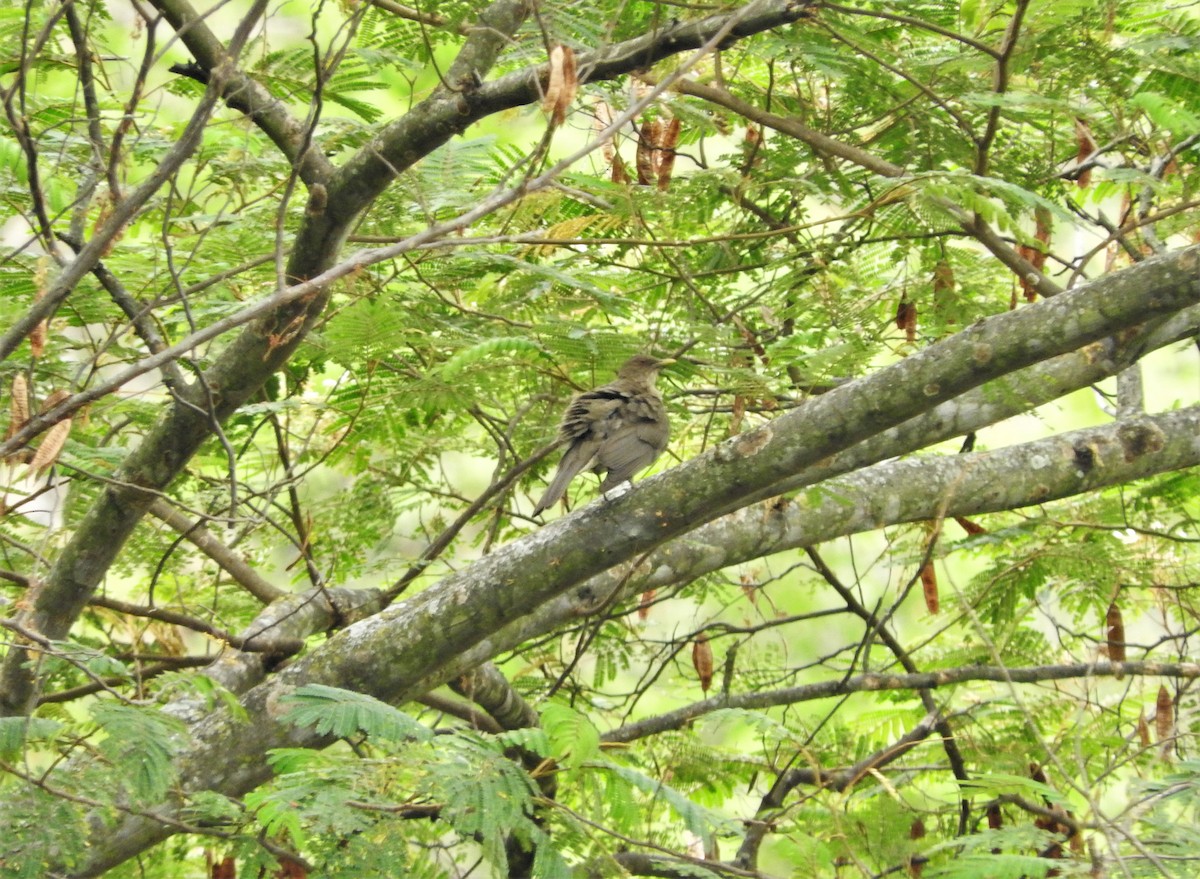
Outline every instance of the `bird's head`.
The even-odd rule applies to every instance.
[[[661,359],[645,354],[639,354],[632,357],[621,366],[618,372],[618,379],[634,382],[653,384],[659,370],[675,362],[672,358]]]

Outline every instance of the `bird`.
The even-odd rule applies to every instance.
[[[602,494],[632,479],[634,475],[652,464],[666,447],[669,436],[669,426],[664,404],[655,384],[659,370],[675,361],[638,353],[621,366],[613,382],[575,396],[567,408],[559,429],[560,442],[568,444],[554,477],[531,515],[536,516],[558,501],[573,478],[585,469],[606,474],[600,488]]]

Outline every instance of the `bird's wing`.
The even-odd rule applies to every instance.
[[[573,443],[582,439],[602,440],[612,428],[610,423],[615,415],[629,402],[629,395],[610,386],[603,387],[579,394],[573,399],[566,412],[560,427],[560,435],[563,440]]]
[[[660,398],[655,395],[637,395],[627,400],[608,420],[608,430],[596,451],[597,469],[606,469],[607,475],[600,489],[604,491],[631,479],[636,473],[652,464],[668,443],[669,429],[664,407]]]

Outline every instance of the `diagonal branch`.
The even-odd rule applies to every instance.
[[[390,701],[409,700],[528,637],[548,630],[558,621],[538,611],[545,602],[570,595],[573,604],[595,604],[588,578],[692,529],[722,509],[835,452],[989,378],[1113,332],[1116,327],[1200,297],[1196,248],[1167,258],[1152,259],[1060,296],[984,321],[866,379],[842,387],[665,474],[642,483],[617,501],[598,501],[486,557],[423,592],[345,629],[244,695],[243,705],[253,722],[234,726],[225,711],[214,713],[194,727],[194,743],[181,758],[181,791],[211,788],[233,796],[263,782],[270,770],[263,756],[270,748],[311,742],[306,733],[279,722],[272,705],[299,684],[318,682],[346,687]],[[803,503],[773,502],[728,516],[723,525],[748,529],[758,555],[900,521],[1012,508],[1198,463],[1200,451],[1192,439],[1200,428],[1200,412],[1192,410],[1066,435],[1004,452],[898,461],[830,483]],[[133,818],[93,848],[86,876],[119,862],[170,834],[169,826]],[[895,686],[938,687],[959,679],[938,673],[910,676],[877,675],[813,686],[836,693]],[[693,547],[718,567],[734,562],[723,543]],[[1075,448],[1086,447],[1101,465],[1083,470]],[[670,570],[681,551],[660,554],[658,566]],[[1028,464],[1035,457],[1043,466],[1031,473]],[[1153,673],[1135,663],[1129,673]]]
[[[268,137],[286,158],[295,165],[297,175],[308,185],[325,180],[332,172],[332,166],[319,149],[306,148],[310,141],[302,122],[291,113],[283,102],[276,98],[263,86],[242,71],[230,68],[223,76],[220,95],[230,107],[246,114]],[[174,29],[183,43],[192,54],[199,68],[193,77],[208,84],[214,72],[230,61],[230,52],[209,27],[203,16],[186,0],[151,0],[152,4]]]
[[[1135,661],[1117,663],[1103,662],[1013,668],[1004,666],[965,666],[912,674],[892,674],[870,673],[858,676],[768,691],[751,692],[729,697],[715,697],[681,707],[671,712],[633,723],[603,735],[602,740],[608,742],[628,742],[656,733],[680,728],[709,713],[729,708],[760,709],[868,692],[929,690],[978,681],[1029,684],[1066,680],[1131,676],[1174,677],[1190,680],[1200,678],[1200,663]]]
[[[328,302],[330,271],[355,219],[399,172],[478,119],[503,109],[537,101],[546,66],[531,68],[474,88],[529,9],[521,0],[498,0],[484,11],[451,69],[470,80],[457,91],[441,86],[432,97],[386,129],[329,180],[324,200],[311,201],[295,240],[286,275],[294,286],[256,307],[260,317],[229,344],[197,385],[179,392],[170,410],[127,459],[62,551],[52,571],[31,596],[31,606],[21,612],[21,625],[52,638],[64,637],[158,491],[166,487],[217,426],[248,400],[299,345]],[[732,12],[667,28],[584,57],[586,78],[612,77],[679,52],[704,48],[800,19],[808,5],[800,0],[758,0]],[[35,679],[21,648],[10,649],[0,669],[0,715],[27,713],[35,696]],[[224,93],[225,78],[238,76],[227,59],[216,69],[205,98],[211,103]],[[465,219],[483,215],[520,196],[526,188],[518,187],[469,212]],[[434,240],[447,230],[439,228],[412,237],[406,248]],[[546,186],[561,169],[561,163],[529,185]],[[67,271],[85,263],[83,255],[103,236],[97,235]],[[41,428],[34,419],[9,441]],[[94,388],[67,401],[75,406],[98,391]],[[176,345],[142,361],[142,365],[167,356]],[[61,419],[66,411],[60,406],[45,415]],[[200,26],[191,18],[181,24],[186,30]],[[243,21],[237,39],[243,39],[248,23]],[[182,0],[170,0],[180,13]]]

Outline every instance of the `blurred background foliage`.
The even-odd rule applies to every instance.
[[[416,564],[415,591],[537,525],[527,515],[555,460],[548,454],[502,485],[548,443],[570,394],[607,381],[626,356],[643,350],[679,359],[662,378],[674,434],[660,469],[1027,299],[1019,280],[963,229],[945,205],[968,209],[1065,287],[1197,239],[1200,20],[1191,4],[1135,1],[817,3],[800,23],[731,44],[687,75],[731,99],[718,104],[672,89],[545,188],[435,242],[349,276],[295,356],[190,464],[168,497],[281,589],[390,586]],[[695,636],[706,632],[719,689],[725,662],[737,691],[768,690],[899,665],[874,628],[844,607],[810,557],[798,552],[710,575],[647,602],[643,619],[628,605],[496,659],[517,689],[561,728],[418,738],[371,707],[334,732],[352,742],[323,752],[277,753],[278,782],[240,801],[197,798],[195,825],[220,821],[225,838],[181,837],[119,875],[215,875],[227,852],[248,876],[300,852],[315,875],[468,875],[477,858],[499,871],[510,836],[538,847],[537,874],[558,875],[635,840],[675,852],[731,854],[770,783],[789,768],[846,767],[894,742],[927,713],[916,693],[900,691],[725,714],[610,751],[597,735],[704,697]],[[810,788],[777,811],[759,865],[763,875],[873,876],[903,869],[923,876],[1192,876],[1197,779],[1194,688],[1165,680],[1173,725],[1164,729],[1157,678],[1023,687],[974,685],[939,696],[978,787],[960,790],[935,739],[847,790]],[[1170,661],[1195,656],[1196,475],[1180,473],[1055,504],[981,518],[976,532],[949,523],[933,549],[923,526],[896,526],[819,549],[843,586],[890,627],[920,669],[1091,661],[1102,654],[1112,606],[1123,612],[1131,657]],[[222,649],[185,620],[236,632],[261,606],[176,531],[147,519],[111,569],[103,596],[181,614],[179,621],[93,606],[50,671],[34,724],[0,726],[5,787],[21,786],[80,747],[104,753],[93,773],[30,795],[26,852],[80,847],[80,807],[150,804],[171,786],[174,725],[145,705],[206,684],[182,669]],[[167,69],[190,59],[142,3],[73,3],[86,34],[101,142],[121,147],[98,155],[75,50],[58,3],[0,6],[7,129],[0,143],[0,200],[4,208],[0,327],[14,323],[44,287],[54,261],[36,239],[35,189],[54,230],[85,239],[176,141],[203,86]],[[102,263],[170,343],[274,291],[307,197],[285,159],[241,112],[219,109],[194,154],[126,228]],[[436,87],[483,4],[437,2],[416,10],[380,3],[274,3],[242,62],[298,118],[316,122],[311,141],[337,165]],[[404,239],[577,151],[679,60],[628,79],[584,85],[553,135],[537,106],[504,111],[467,130],[402,174],[361,218],[344,252]],[[10,460],[0,538],[1,596],[12,607],[47,567],[126,452],[150,430],[169,398],[154,373],[98,400],[78,416],[53,470],[31,476],[27,459]],[[25,380],[34,412],[57,390],[80,391],[148,353],[110,293],[89,275],[54,316],[38,351],[28,341],[0,367],[6,401]],[[544,62],[548,44],[587,51],[719,8],[600,1],[541,6],[505,50],[490,78]],[[1109,401],[1087,392],[978,436],[980,449],[1109,418]],[[1146,361],[1151,409],[1195,403],[1195,349],[1179,346]],[[1087,845],[1055,861],[1034,857],[1067,842],[1012,802],[1065,803],[1086,828]],[[506,756],[516,746],[560,761],[559,808],[535,813],[536,781]],[[765,115],[820,132],[899,169],[887,177],[764,124]],[[638,151],[677,119],[673,172],[638,184]],[[917,577],[930,555],[941,586],[941,613],[927,612]],[[224,336],[179,361],[185,378],[197,374],[225,344]],[[37,855],[0,861],[0,874],[40,876]],[[400,805],[439,804],[444,822],[405,820]],[[217,7],[209,26],[230,30],[244,4]],[[959,797],[976,804],[969,835],[961,834]],[[573,504],[592,499],[594,481],[576,481]],[[429,726],[448,723],[429,709],[406,708]],[[493,486],[495,493],[462,524],[454,521]],[[417,561],[450,527],[458,528],[432,558]],[[135,704],[95,694],[97,679]],[[987,802],[1005,815],[988,829]]]

